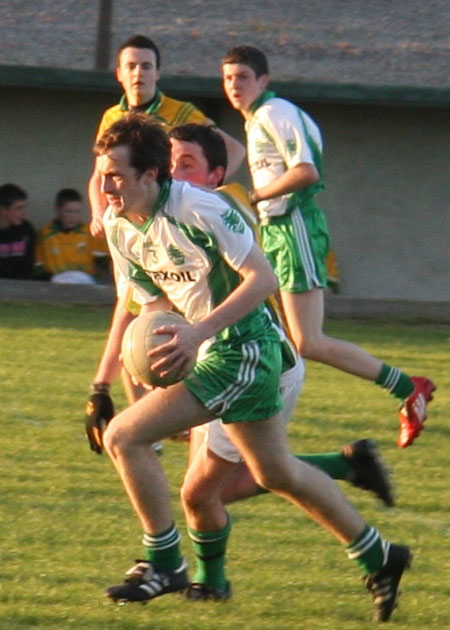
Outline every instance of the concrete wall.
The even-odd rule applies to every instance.
[[[342,296],[360,298],[429,301],[450,301],[450,188],[448,139],[450,135],[450,113],[449,109],[406,107],[304,103],[298,103],[314,117],[321,127],[324,139],[324,165],[327,188],[317,199],[327,214],[332,238],[332,246],[337,254],[341,280]],[[222,122],[237,137],[244,139],[241,117],[219,101],[211,100],[212,108],[209,114]],[[248,174],[241,171],[241,180],[248,182]]]
[[[78,188],[85,198],[85,220],[89,217],[86,188],[93,162],[91,154],[91,148],[102,111],[114,102],[114,96],[102,94],[97,95],[87,92],[66,91],[45,89],[7,88],[1,87],[0,92],[0,183],[12,182],[24,188],[29,193],[29,216],[35,226],[40,227],[53,216],[53,204],[56,192],[63,187]]]
[[[325,141],[325,169],[328,188],[318,199],[329,217],[333,248],[337,252],[343,296],[372,299],[405,299],[422,301],[448,301],[450,297],[450,258],[449,254],[450,220],[450,181],[448,175],[448,138],[450,134],[450,114],[448,109],[306,103],[302,105],[320,123]],[[69,186],[78,188],[85,194],[92,163],[91,146],[101,114],[105,108],[117,101],[117,94],[67,91],[38,88],[0,87],[0,183],[11,181],[23,186],[30,194],[30,217],[38,228],[51,217],[54,195],[59,188]],[[229,132],[243,139],[242,119],[220,99],[210,98],[194,102]],[[241,169],[240,180],[248,182],[247,169]]]
[[[349,297],[425,300],[450,300],[450,189],[448,140],[450,132],[450,110],[339,105],[335,106],[312,106],[307,108],[320,122],[325,138],[325,168],[328,189],[318,199],[328,214],[334,248],[337,252],[341,272],[343,293]]]

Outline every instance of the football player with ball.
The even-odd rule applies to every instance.
[[[173,520],[166,476],[151,443],[221,416],[226,434],[239,451],[257,484],[290,500],[345,545],[348,556],[362,568],[368,588],[384,603],[379,620],[385,621],[392,613],[401,576],[412,560],[409,548],[384,541],[376,528],[366,524],[328,475],[291,455],[287,446],[284,426],[278,417],[282,406],[279,392],[281,361],[279,337],[263,303],[278,287],[276,277],[249,229],[237,211],[216,194],[170,179],[170,146],[164,130],[137,113],[114,123],[94,145],[103,188],[109,205],[104,218],[105,231],[117,268],[143,292],[143,312],[166,309],[168,302],[190,322],[161,327],[156,331],[173,334],[171,340],[154,350],[152,369],[163,376],[176,371],[180,381],[169,387],[155,389],[111,419],[103,434],[103,445],[116,468],[143,529],[143,541],[148,557],[131,568],[125,581],[106,590],[111,599],[121,602],[144,601],[189,587],[186,565],[180,550],[180,536]],[[209,531],[202,541],[224,537],[225,531]],[[199,358],[190,372],[192,356]]]

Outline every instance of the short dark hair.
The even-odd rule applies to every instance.
[[[28,197],[27,193],[23,189],[16,185],[11,183],[8,183],[0,186],[0,206],[8,209],[11,205],[17,201],[25,201]]]
[[[228,159],[225,141],[217,130],[210,126],[193,123],[189,123],[173,128],[169,133],[169,137],[180,141],[196,143],[201,147],[208,164],[210,172],[220,165],[226,171],[228,164]]]
[[[59,190],[56,196],[55,201],[55,206],[59,208],[65,204],[69,202],[81,202],[82,198],[81,194],[75,189],[71,188],[65,188],[60,190]]]
[[[122,43],[119,49],[118,54],[118,66],[120,62],[120,55],[122,51],[126,48],[133,48],[148,49],[153,51],[155,55],[157,70],[160,66],[160,62],[161,58],[159,49],[153,40],[145,36],[137,34],[132,36]]]
[[[250,67],[254,71],[257,78],[265,74],[269,74],[269,67],[266,55],[258,48],[250,45],[240,45],[242,46],[237,46],[230,49],[222,60],[222,65],[227,64],[244,64]]]
[[[130,164],[141,176],[148,168],[158,168],[157,182],[161,184],[170,177],[170,143],[167,135],[160,125],[151,121],[147,115],[142,113],[130,113],[111,125],[94,145],[94,152],[97,156],[105,154],[109,149],[119,146],[128,146],[130,153]]]

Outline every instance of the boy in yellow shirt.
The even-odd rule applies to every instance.
[[[105,269],[108,258],[108,250],[106,242],[103,238],[93,237],[90,233],[88,223],[82,221],[82,198],[78,190],[67,188],[59,191],[56,196],[55,205],[56,217],[39,230],[37,243],[36,258],[36,276],[40,279],[50,279],[54,282],[88,284],[95,284],[101,270]]]

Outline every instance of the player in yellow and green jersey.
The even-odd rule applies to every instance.
[[[190,103],[176,100],[165,95],[157,87],[157,82],[160,77],[160,51],[152,40],[142,35],[136,35],[126,40],[120,47],[117,61],[116,78],[125,91],[119,103],[106,111],[103,116],[97,134],[98,139],[109,126],[128,112],[142,112],[148,115],[152,121],[159,123],[167,131],[177,125],[192,122],[208,125],[216,124]],[[95,236],[103,232],[101,219],[106,207],[105,199],[100,190],[100,177],[96,167],[89,182],[89,195],[92,213],[91,231]],[[245,149],[240,143],[225,132],[220,130],[226,143],[229,160],[229,172],[230,176],[239,167],[245,156]]]

